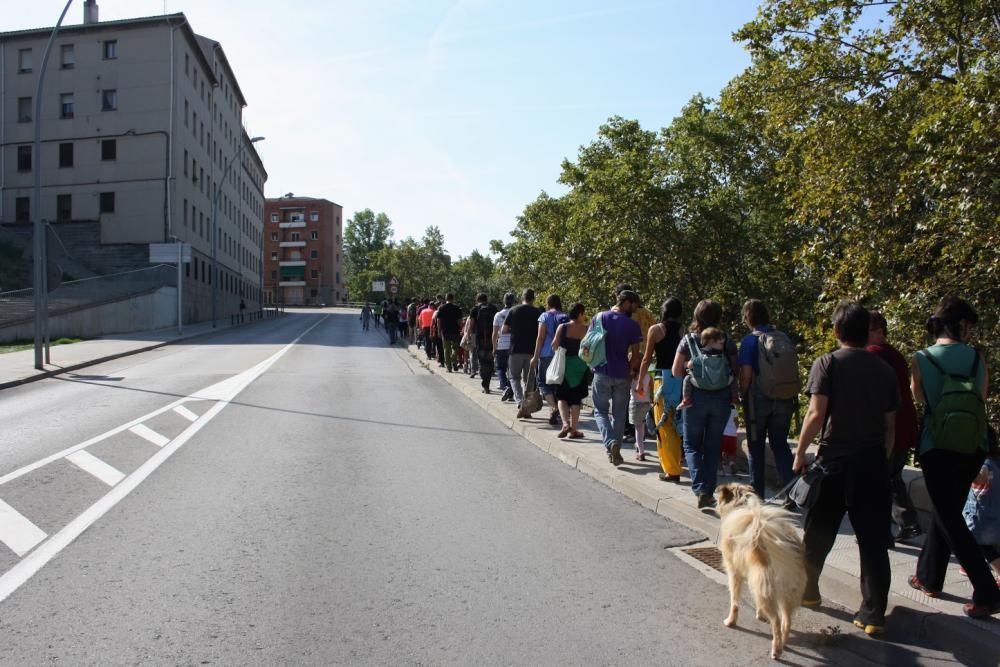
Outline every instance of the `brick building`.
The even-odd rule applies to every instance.
[[[343,280],[342,206],[325,199],[289,195],[279,198],[265,200],[264,244],[264,303],[292,305],[313,305],[337,303],[346,300],[346,287]]]

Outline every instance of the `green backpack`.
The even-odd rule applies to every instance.
[[[688,334],[688,347],[691,358],[690,376],[694,386],[706,391],[719,391],[731,385],[731,370],[729,360],[724,352],[717,355],[705,355],[702,351],[697,338],[694,334]]]
[[[932,406],[926,392],[926,384],[924,391],[928,412],[925,416],[924,427],[929,429],[933,448],[967,454],[972,453],[983,447],[987,431],[987,420],[985,407],[981,394],[976,385],[980,356],[976,350],[970,374],[966,375],[948,373],[933,356],[925,351],[917,352],[934,367],[942,378],[942,389],[936,404]]]

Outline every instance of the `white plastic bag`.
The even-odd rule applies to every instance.
[[[545,383],[549,385],[561,385],[565,377],[566,351],[564,347],[558,347],[555,351],[546,371]]]

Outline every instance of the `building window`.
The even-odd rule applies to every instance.
[[[339,271],[335,273],[336,284],[340,284],[340,276]]]
[[[18,73],[27,73],[32,71],[32,48],[18,49]]]
[[[99,194],[100,213],[115,213],[115,192],[103,192]]]
[[[310,218],[311,216],[311,221],[316,222],[320,221],[319,220],[319,215],[318,211],[311,211]]]
[[[110,111],[117,110],[117,89],[105,89],[102,94],[102,111]]]
[[[74,143],[59,143],[59,168],[69,168],[73,167],[74,159]]]
[[[108,40],[103,42],[103,59],[108,60],[117,59],[117,40]]]
[[[17,147],[17,170],[20,172],[29,172],[32,168],[32,146],[27,145]]]
[[[277,260],[278,258],[278,253],[276,252],[272,252],[271,255],[271,260]]]
[[[183,199],[183,225],[186,229],[188,225],[188,204],[187,199]]]
[[[72,196],[69,194],[62,194],[56,196],[56,217],[57,221],[65,222],[72,220]]]
[[[316,250],[312,250],[310,254],[310,258],[313,259],[318,259],[318,251]]]
[[[317,279],[318,277],[318,270],[316,269],[312,269],[311,272],[311,278],[313,279]]]
[[[318,232],[319,231],[312,231],[311,234],[311,240],[318,240],[319,237]]]
[[[185,127],[189,127],[189,120],[190,110],[189,103],[185,98],[184,105],[184,123]]]
[[[272,270],[271,273],[271,277],[272,279],[276,279],[277,277],[277,272],[276,270]]]
[[[18,222],[26,222],[30,220],[30,197],[17,197],[15,200],[15,220]]]
[[[24,123],[25,122],[31,122],[32,118],[32,97],[20,97],[18,100],[17,112],[18,122]]]
[[[293,232],[291,235],[291,240],[294,241],[299,241],[301,240],[301,236],[299,232]]]
[[[75,65],[75,57],[74,46],[71,44],[65,44],[60,47],[60,64],[62,69],[72,69]]]
[[[274,232],[272,232],[271,235],[271,241],[278,241],[278,234]]]
[[[278,214],[274,213],[272,213],[270,218],[272,223],[277,223],[279,220]]]
[[[72,93],[64,93],[60,95],[60,115],[62,119],[70,119],[74,117],[74,97]]]
[[[113,161],[117,159],[117,144],[115,139],[107,139],[101,141],[101,159],[105,161]]]

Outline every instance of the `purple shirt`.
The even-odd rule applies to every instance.
[[[624,378],[632,376],[628,356],[628,351],[631,346],[642,342],[641,330],[637,322],[633,320],[628,316],[614,311],[606,311],[596,316],[602,318],[602,325],[606,331],[605,342],[606,363],[595,368],[593,372],[616,378]]]

